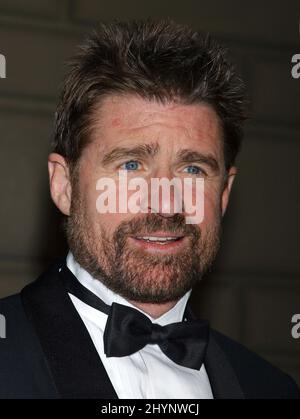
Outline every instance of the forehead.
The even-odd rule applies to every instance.
[[[106,97],[95,111],[93,116],[92,141],[104,151],[117,146],[127,145],[126,143],[135,143],[151,141],[161,142],[161,146],[173,147],[192,146],[198,146],[202,148],[208,148],[217,152],[221,149],[222,137],[222,130],[220,120],[213,108],[206,104],[185,104],[172,102],[166,103],[160,103],[156,101],[151,101],[138,97],[130,95],[116,95]]]

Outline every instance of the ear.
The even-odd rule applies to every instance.
[[[222,200],[221,204],[222,208],[222,217],[225,214],[229,200],[229,198],[234,179],[237,173],[237,168],[234,166],[232,166],[228,171],[227,176],[223,189],[222,196]]]
[[[50,191],[52,199],[55,204],[62,213],[66,215],[70,215],[71,195],[71,186],[69,172],[69,168],[67,163],[63,156],[59,154],[55,153],[51,153],[48,158],[48,169],[49,175]]]

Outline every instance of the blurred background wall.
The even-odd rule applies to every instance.
[[[223,246],[213,270],[195,291],[192,298],[195,309],[199,314],[209,319],[214,327],[246,345],[292,375],[300,383],[300,340],[291,338],[292,315],[300,312],[300,268],[299,264],[300,210],[300,148],[299,127],[300,81],[291,77],[291,57],[300,51],[299,21],[300,11],[299,1],[243,1],[189,0],[181,1],[79,0],[75,1],[63,0],[0,0],[0,53],[5,55],[7,62],[7,79],[0,79],[0,297],[17,292],[49,265],[54,258],[63,254],[66,248],[59,226],[59,215],[49,199],[47,173],[47,161],[54,109],[64,72],[64,63],[73,53],[75,47],[98,21],[116,18],[170,17],[211,33],[230,48],[232,56],[245,78],[251,102],[252,120],[247,124],[244,145],[238,161],[239,170],[224,224]]]

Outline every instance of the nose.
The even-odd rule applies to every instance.
[[[166,169],[158,169],[148,180],[148,194],[145,195],[141,205],[143,211],[155,213],[167,218],[173,217],[175,214],[184,212],[183,203],[183,188],[182,181],[179,177],[174,177],[170,171]]]

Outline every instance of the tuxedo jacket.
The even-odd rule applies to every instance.
[[[24,288],[21,293],[0,300],[0,314],[4,315],[6,320],[6,337],[0,339],[0,398],[76,398],[117,399],[118,397],[84,324],[69,297],[58,272],[61,261],[57,261],[35,281]],[[287,375],[241,345],[219,333],[212,330],[210,336],[205,359],[205,365],[214,397],[218,399],[278,398],[300,398],[300,393],[294,381]]]

